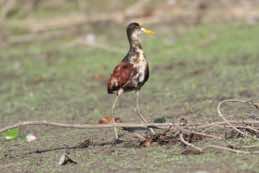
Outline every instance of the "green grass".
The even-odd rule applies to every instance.
[[[181,116],[193,122],[204,122],[218,120],[215,109],[218,102],[221,98],[245,98],[258,99],[259,94],[259,51],[258,47],[259,31],[259,25],[249,26],[242,24],[220,24],[216,25],[201,25],[178,34],[172,30],[172,32],[158,33],[156,37],[151,38],[143,37],[143,45],[151,66],[151,78],[142,90],[142,107],[144,112],[149,119],[154,119],[163,116],[170,121],[177,121]],[[12,124],[18,121],[46,119],[52,121],[90,123],[96,123],[100,117],[110,113],[113,97],[106,94],[105,82],[114,67],[124,55],[123,53],[110,52],[100,49],[88,47],[67,47],[67,42],[63,40],[57,40],[51,42],[39,41],[29,44],[0,49],[0,125]],[[179,172],[192,172],[205,169],[209,172],[258,172],[258,161],[257,156],[248,156],[225,153],[209,152],[205,154],[186,156],[180,154],[181,146],[155,146],[147,149],[130,147],[123,147],[113,148],[111,152],[108,147],[103,147],[72,151],[72,156],[80,164],[62,167],[58,167],[56,163],[62,151],[53,151],[41,154],[26,155],[21,158],[6,159],[0,154],[0,164],[21,163],[16,167],[22,170],[31,170],[41,172],[84,172],[88,170],[95,172],[149,172],[157,170],[164,172],[172,171]],[[72,145],[88,137],[92,137],[97,141],[108,141],[112,139],[112,130],[104,132],[92,130],[88,131],[63,129],[59,130],[51,129],[28,128],[24,130],[36,132],[40,139],[33,145],[20,139],[1,144],[0,152],[21,155],[25,152],[35,149],[53,148],[65,144]],[[121,98],[117,114],[125,121],[140,121],[133,115],[135,97],[133,93]],[[114,37],[107,36],[102,29],[96,37],[101,37],[103,41],[126,52],[128,44],[125,39],[124,32],[120,32]],[[241,113],[236,110],[229,110],[244,118],[249,110],[245,109]],[[10,168],[5,171],[16,172]],[[113,30],[112,26],[104,30]],[[100,76],[100,80],[96,80],[96,75]]]

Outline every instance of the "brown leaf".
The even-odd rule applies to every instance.
[[[116,123],[121,123],[122,122],[120,118],[119,117],[115,117],[111,116],[107,115],[109,116],[104,116],[100,119],[98,123],[101,124],[110,124],[115,122]]]
[[[153,139],[149,137],[150,138],[147,138],[143,141],[140,143],[140,146],[146,147],[150,147],[152,142],[153,142]]]

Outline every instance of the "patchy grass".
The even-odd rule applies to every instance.
[[[177,28],[169,32],[162,32],[152,38],[143,38],[143,45],[151,66],[151,78],[142,90],[142,108],[148,119],[152,120],[159,117],[164,117],[169,121],[176,121],[183,116],[189,121],[204,122],[218,120],[215,109],[219,100],[226,98],[245,98],[258,99],[259,94],[259,70],[258,65],[259,51],[258,47],[259,31],[259,25],[249,26],[241,24],[203,25],[189,29],[181,33],[176,32]],[[110,114],[113,97],[106,94],[105,81],[114,67],[125,54],[88,47],[67,47],[68,40],[57,40],[50,42],[38,41],[34,43],[1,49],[0,54],[0,123],[1,127],[18,121],[48,119],[46,120],[74,123],[78,122],[96,123],[100,117],[106,114]],[[112,140],[113,136],[112,130],[76,130],[45,128],[41,128],[23,128],[24,133],[29,132],[35,133],[39,139],[32,143],[26,143],[21,137],[15,141],[1,141],[0,156],[0,168],[6,172],[73,172],[149,172],[153,171],[164,172],[172,171],[177,172],[193,172],[197,171],[218,172],[258,172],[259,162],[256,155],[240,155],[227,153],[209,152],[205,154],[185,156],[180,154],[181,146],[155,146],[148,148],[139,148],[135,145],[129,143],[113,147],[109,145],[92,147],[84,149],[71,150],[71,156],[79,163],[75,165],[67,165],[61,168],[56,164],[63,150],[57,148],[67,145],[72,146],[87,138],[93,138],[94,142],[108,142]],[[138,122],[139,120],[134,112],[135,97],[133,93],[128,93],[121,98],[117,113],[124,121]],[[114,25],[109,28],[100,29],[97,36],[103,42],[126,52],[128,46],[123,31],[106,34],[105,30],[113,30]],[[252,110],[248,109],[236,110],[234,106],[230,111],[244,119]],[[50,148],[50,152],[28,154],[28,152]]]

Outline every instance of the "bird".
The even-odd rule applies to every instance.
[[[121,61],[114,69],[111,75],[107,81],[107,90],[108,94],[115,94],[115,98],[112,107],[112,115],[114,115],[115,108],[119,98],[123,93],[132,91],[136,91],[136,111],[139,117],[144,123],[148,122],[142,114],[140,108],[140,91],[144,84],[148,81],[149,77],[149,64],[147,60],[142,47],[141,42],[140,36],[144,33],[148,35],[153,35],[156,33],[153,31],[145,28],[136,22],[133,22],[128,25],[126,30],[127,36],[129,43],[129,49],[126,55]],[[116,127],[114,127],[115,139],[118,139],[118,133]],[[152,134],[155,134],[154,130],[150,127],[149,130]]]

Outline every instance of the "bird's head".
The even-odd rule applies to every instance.
[[[145,28],[138,23],[134,22],[132,23],[130,23],[127,28],[127,34],[129,39],[134,41],[135,40],[139,40],[140,35],[143,33],[147,34],[148,35],[153,35],[156,33],[150,30]]]

